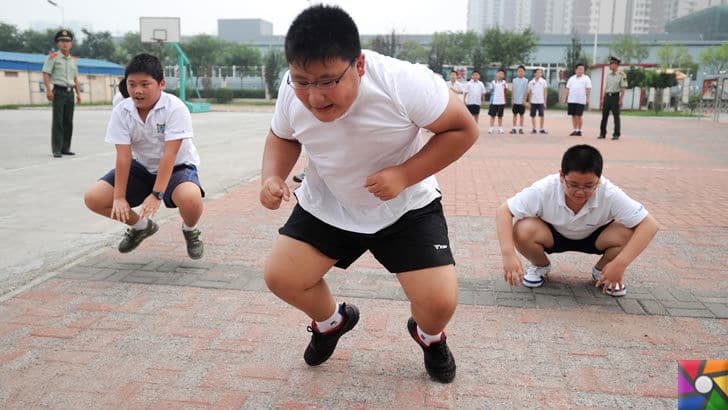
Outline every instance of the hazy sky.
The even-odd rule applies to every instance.
[[[131,31],[139,31],[139,17],[180,17],[182,36],[204,33],[217,35],[217,18],[260,18],[272,22],[274,34],[284,35],[295,16],[310,4],[305,0],[95,0],[52,0],[60,5],[62,9],[49,4],[47,0],[26,0],[22,1],[0,0],[0,22],[17,26],[21,30],[60,26],[62,18],[66,25],[76,29],[83,27],[95,32],[108,31],[115,35]],[[420,0],[416,1],[376,0],[341,0],[324,2],[338,5],[351,14],[358,26],[361,34],[377,34],[391,32],[394,28],[398,33],[417,34],[438,31],[465,31],[467,0]]]

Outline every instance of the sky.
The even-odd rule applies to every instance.
[[[26,29],[43,30],[50,27],[60,27],[62,20],[66,26],[75,30],[85,28],[92,32],[109,31],[115,36],[131,31],[139,31],[139,17],[180,17],[181,36],[189,36],[199,34],[217,35],[217,20],[223,18],[260,18],[273,23],[273,34],[284,35],[293,19],[304,9],[317,1],[297,0],[91,0],[53,0],[59,7],[54,6],[47,0],[25,0],[21,3],[10,0],[0,0],[0,22],[16,26],[21,31]],[[402,34],[427,34],[438,31],[465,31],[466,23],[467,0],[419,0],[415,1],[377,0],[341,0],[324,2],[328,4],[340,6],[350,14],[357,24],[360,34],[381,34],[395,31]]]

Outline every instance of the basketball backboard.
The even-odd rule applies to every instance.
[[[157,43],[161,42],[178,43],[180,42],[180,17],[140,17],[140,31],[141,41],[147,43]]]

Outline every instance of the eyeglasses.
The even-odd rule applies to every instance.
[[[592,193],[596,191],[598,187],[598,185],[582,187],[577,185],[573,185],[568,182],[569,181],[564,180],[564,186],[569,190],[573,192],[581,191],[588,194],[588,193]]]
[[[354,64],[356,60],[353,60],[347,67],[338,78],[334,79],[330,79],[314,81],[312,82],[295,80],[291,80],[290,75],[287,80],[287,84],[296,90],[305,90],[314,87],[320,89],[328,89],[335,88],[341,81],[346,73]]]

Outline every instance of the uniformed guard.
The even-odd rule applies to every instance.
[[[610,73],[606,75],[605,79],[604,94],[602,108],[602,116],[600,128],[600,134],[598,139],[602,139],[606,138],[607,130],[607,124],[610,112],[612,112],[614,117],[614,131],[612,139],[615,140],[619,139],[621,133],[620,112],[627,83],[626,76],[623,72],[617,70],[621,61],[617,58],[610,55],[609,60]]]
[[[78,68],[76,58],[69,53],[72,47],[73,33],[66,29],[56,32],[55,39],[56,45],[59,51],[51,53],[48,57],[42,69],[47,99],[52,102],[53,109],[52,128],[52,150],[54,158],[59,158],[63,155],[75,155],[70,149],[73,130],[73,117],[75,104],[81,101],[78,77]],[[74,102],[74,89],[75,91],[75,103]]]

